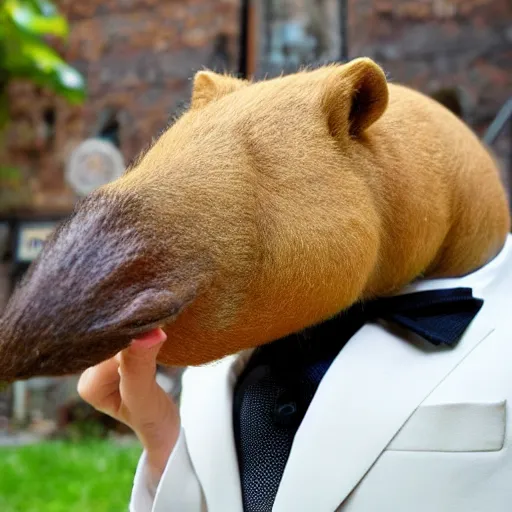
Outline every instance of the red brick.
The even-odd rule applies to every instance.
[[[239,23],[239,0],[89,0],[81,2],[74,0],[60,0],[59,4],[71,20],[72,30],[69,42],[56,46],[88,79],[89,97],[83,108],[71,107],[52,95],[31,85],[17,82],[10,88],[10,109],[13,121],[7,137],[9,161],[26,172],[37,204],[40,208],[70,207],[74,197],[63,181],[63,166],[73,148],[84,138],[88,137],[100,114],[106,108],[117,108],[121,121],[121,149],[128,162],[166,125],[177,110],[188,100],[191,76],[196,70],[213,62],[212,53],[216,36],[223,33],[229,36],[230,66],[236,66]],[[352,57],[364,54],[376,59],[396,82],[405,82],[429,94],[437,88],[456,86],[464,95],[466,119],[482,133],[509,95],[512,88],[512,53],[510,49],[511,0],[349,0],[349,47]],[[48,147],[41,135],[43,110],[55,107],[57,127],[52,147]],[[504,146],[502,142],[498,150],[503,158]],[[304,0],[293,0],[302,6]]]
[[[221,32],[229,35],[231,48],[235,53],[239,20],[239,5],[237,0],[104,0],[89,0],[82,2],[71,0],[61,0],[58,5],[71,22],[71,34],[67,44],[55,43],[56,49],[86,75],[89,95],[84,107],[71,107],[54,95],[27,83],[19,82],[10,86],[10,111],[13,121],[7,133],[7,158],[11,164],[25,170],[32,191],[34,208],[45,210],[70,209],[75,199],[63,176],[64,166],[72,150],[85,138],[89,137],[102,111],[107,108],[114,108],[119,112],[121,148],[126,161],[130,160],[161,130],[165,127],[176,110],[189,96],[190,78],[197,69],[210,64],[215,37]],[[52,107],[56,114],[55,134],[50,143],[45,137],[44,110]]]

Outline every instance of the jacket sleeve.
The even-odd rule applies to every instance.
[[[208,512],[201,487],[192,465],[187,446],[185,433],[182,427],[173,451],[170,456],[161,479],[159,483],[151,482],[146,463],[146,453],[142,454],[136,471],[130,504],[130,512]]]

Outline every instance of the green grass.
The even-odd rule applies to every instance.
[[[141,449],[136,443],[121,447],[112,441],[89,441],[81,443],[51,442],[21,447],[0,448],[0,512],[127,512],[135,468]]]

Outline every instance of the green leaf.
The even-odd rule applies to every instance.
[[[22,177],[21,172],[18,168],[14,167],[2,166],[0,166],[0,181],[9,181],[13,182],[17,181],[21,181]]]
[[[69,29],[66,19],[60,15],[54,3],[49,0],[0,0],[0,71],[4,79],[21,78],[26,78],[42,86],[50,88],[73,103],[81,103],[85,98],[85,81],[81,74],[67,63],[49,46],[43,40],[43,36],[54,36],[62,38],[68,35]],[[7,112],[0,105],[0,119]],[[2,124],[2,118],[0,120],[0,129]]]
[[[8,105],[7,88],[2,88],[0,91],[0,140],[3,134],[3,130],[7,124],[8,120],[8,112],[9,114]],[[1,145],[1,139],[0,141],[0,147]],[[1,153],[1,146],[0,151]]]
[[[58,14],[58,10],[54,3],[49,0],[24,0],[35,8],[39,14],[49,17],[49,16],[53,16]]]
[[[4,65],[9,75],[21,78],[27,78],[41,86],[49,87],[72,103],[81,103],[85,98],[85,81],[81,74],[61,59],[57,53],[45,44],[33,38],[23,38],[12,42],[12,38],[7,38],[8,44]]]
[[[21,31],[29,35],[42,37],[51,35],[62,38],[66,38],[69,32],[69,27],[65,18],[61,16],[54,10],[53,12],[48,8],[32,5],[29,2],[20,0],[4,0],[4,4],[2,8],[8,20]],[[44,15],[39,11],[44,10]]]

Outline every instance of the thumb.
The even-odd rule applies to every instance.
[[[140,395],[153,387],[155,383],[156,367],[156,358],[161,347],[167,337],[163,330],[159,328],[151,331],[142,337],[134,340],[130,346],[121,352],[119,370],[122,385],[126,394],[135,394]]]

